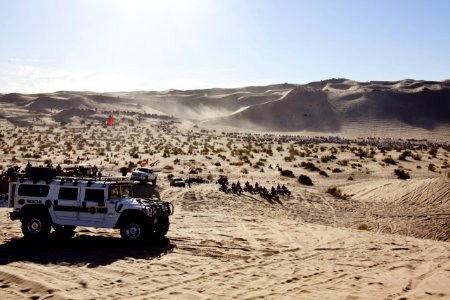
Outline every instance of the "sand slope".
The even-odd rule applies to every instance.
[[[131,247],[120,242],[117,233],[107,230],[78,228],[76,238],[63,242],[52,241],[45,245],[33,246],[11,238],[19,233],[17,228],[2,215],[0,221],[4,229],[0,252],[0,294],[3,299],[17,299],[34,296],[42,298],[66,299],[109,298],[128,298],[227,299],[231,298],[250,299],[259,297],[293,299],[388,299],[413,298],[434,299],[450,297],[450,245],[447,243],[307,224],[287,218],[268,208],[265,203],[251,198],[220,194],[209,186],[197,186],[191,189],[169,189],[160,191],[162,197],[173,202],[177,208],[167,240],[154,245]]]

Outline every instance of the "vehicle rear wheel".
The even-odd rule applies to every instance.
[[[152,179],[152,182],[153,186],[156,186],[156,177],[153,181]]]
[[[32,240],[41,240],[47,238],[50,232],[51,228],[50,221],[46,215],[42,214],[31,214],[26,216],[22,221],[22,232],[25,238]]]
[[[133,242],[142,241],[145,237],[147,234],[148,229],[146,228],[148,227],[143,220],[139,219],[130,219],[126,221],[125,221],[120,229],[120,233],[122,238],[125,240]]]

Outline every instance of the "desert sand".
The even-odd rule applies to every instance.
[[[32,244],[23,240],[19,221],[10,221],[3,207],[0,216],[0,299],[155,299],[257,299],[450,299],[450,183],[448,115],[438,115],[448,107],[448,86],[444,83],[404,81],[360,83],[344,80],[334,80],[303,87],[285,85],[229,90],[142,92],[92,96],[90,92],[62,92],[46,95],[7,94],[2,96],[1,145],[0,171],[11,165],[24,166],[29,160],[33,165],[87,163],[98,165],[104,175],[118,176],[120,167],[132,167],[147,159],[155,164],[159,175],[157,186],[136,184],[135,195],[141,197],[154,197],[174,203],[175,211],[165,240],[144,245],[130,245],[123,242],[116,230],[78,227],[74,238],[61,240],[52,235],[46,243]],[[408,119],[409,112],[395,116],[369,109],[376,101],[371,98],[374,90],[383,93],[392,103],[407,94],[436,93],[425,112],[412,105],[408,108],[421,114],[421,122]],[[268,187],[285,184],[292,193],[275,200],[267,200],[256,194],[222,193],[215,182],[221,175],[227,176],[231,182],[257,182]],[[310,110],[301,111],[301,116],[314,119],[315,127],[301,119],[276,126],[269,134],[260,123],[274,122],[269,112],[287,115],[299,107],[304,107],[311,96],[314,100]],[[183,177],[200,176],[210,179],[210,183],[183,188],[171,187],[167,179],[169,174]],[[169,111],[170,105],[145,105],[144,95],[152,95],[154,102],[173,101],[179,112]],[[246,101],[244,106],[227,104],[224,111],[220,100],[224,97],[233,101]],[[313,185],[299,183],[299,175],[309,176]],[[354,103],[345,109],[335,104],[345,100]],[[185,118],[179,118],[184,112],[180,100],[189,103]],[[410,179],[399,179],[394,170],[409,174]],[[111,113],[116,119],[112,126],[104,125]],[[211,118],[201,118],[200,114],[213,114]],[[403,90],[403,96],[397,97],[398,90]]]

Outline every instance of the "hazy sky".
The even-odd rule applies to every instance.
[[[396,80],[405,78],[439,80],[450,78],[450,1],[446,0],[247,0],[103,0],[53,0],[0,0],[0,92],[36,92],[64,90],[87,90],[96,91],[184,89],[207,87],[228,87],[274,83],[302,83],[335,77],[343,77],[361,81],[374,80]]]

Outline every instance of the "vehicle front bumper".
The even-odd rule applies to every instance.
[[[131,176],[131,180],[144,180],[148,177],[146,175],[140,174],[132,174]]]

